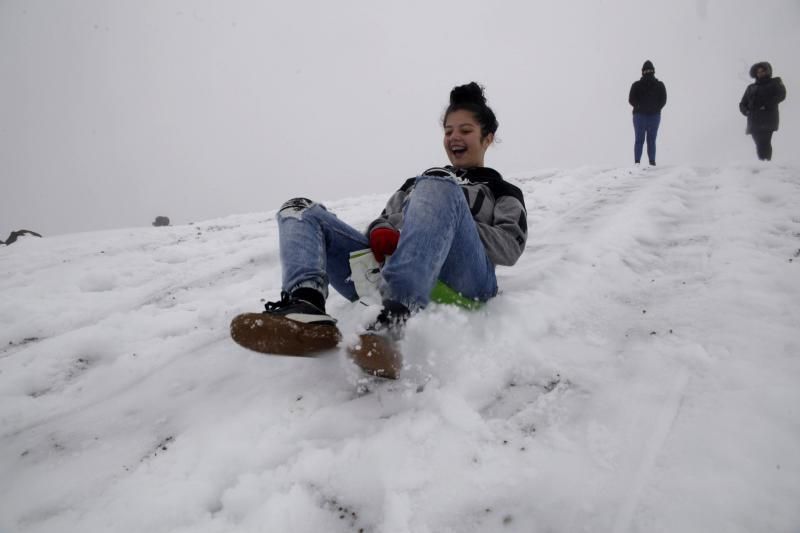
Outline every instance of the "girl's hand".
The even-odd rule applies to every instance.
[[[380,263],[384,263],[386,255],[391,255],[396,249],[400,236],[400,232],[390,228],[381,227],[371,230],[369,237],[370,247],[376,260]]]

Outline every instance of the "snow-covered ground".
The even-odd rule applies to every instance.
[[[366,383],[340,352],[314,359],[271,357],[245,351],[228,339],[228,323],[237,313],[256,310],[279,294],[280,272],[274,212],[242,215],[177,227],[131,229],[22,240],[0,252],[0,532],[597,532],[799,531],[800,523],[800,169],[767,164],[734,164],[720,168],[671,167],[540,171],[512,178],[526,192],[530,234],[526,251],[517,266],[499,269],[502,294],[479,312],[434,306],[410,321],[404,345],[408,366],[402,381]],[[381,210],[387,195],[326,202],[341,218],[361,228]],[[328,306],[349,338],[370,310],[333,295]]]

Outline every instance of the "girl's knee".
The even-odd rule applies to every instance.
[[[304,213],[317,206],[318,206],[324,210],[324,206],[304,197],[297,197],[286,201],[281,207],[278,212],[278,218],[293,218],[302,219]]]
[[[423,175],[418,177],[415,186],[415,190],[420,191],[435,191],[432,197],[436,198],[440,198],[442,194],[450,193],[459,195],[463,194],[455,177],[431,176]]]
[[[425,174],[421,175],[416,178],[416,187],[423,183],[431,184],[435,186],[441,185],[445,186],[452,185],[458,185],[459,181],[455,174],[450,173],[446,175],[442,174],[431,175]]]

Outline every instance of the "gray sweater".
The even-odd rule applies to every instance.
[[[499,173],[488,167],[476,167],[464,170],[448,166],[446,168],[457,176],[475,222],[482,242],[488,256],[495,265],[514,265],[524,250],[527,237],[526,209],[522,192],[519,188],[505,181]],[[413,193],[417,177],[406,180],[401,188],[392,195],[380,217],[372,222],[367,229],[367,235],[376,227],[387,227],[402,231],[404,206]]]

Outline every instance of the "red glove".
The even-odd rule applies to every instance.
[[[400,232],[392,228],[380,227],[372,230],[369,235],[370,247],[377,261],[382,264],[385,260],[385,256],[390,255],[396,250],[400,236]]]

